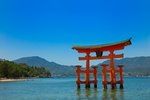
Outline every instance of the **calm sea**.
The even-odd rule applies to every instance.
[[[115,90],[108,89],[107,91],[103,91],[101,82],[101,78],[99,78],[98,82],[99,80],[98,88],[96,89],[93,88],[93,84],[91,87],[91,89],[85,89],[83,84],[80,90],[77,90],[76,87],[75,82],[75,78],[73,77],[69,77],[71,78],[51,78],[35,79],[23,81],[15,82],[0,82],[0,100],[150,100],[150,77],[124,77],[124,82],[125,82],[123,91],[122,89],[121,91],[119,88]]]

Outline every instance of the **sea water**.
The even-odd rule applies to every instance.
[[[47,78],[31,79],[23,81],[11,82],[0,82],[0,100],[150,100],[150,77],[124,77],[124,89],[119,89],[119,85],[117,85],[118,88],[114,90],[111,90],[109,85],[107,90],[103,90],[101,81],[102,81],[101,77],[99,78],[98,79],[98,88],[96,89],[93,88],[93,84],[92,84],[90,89],[85,89],[84,87],[86,86],[82,85],[81,84],[81,89],[76,89],[75,78],[76,77],[65,77],[61,78]]]

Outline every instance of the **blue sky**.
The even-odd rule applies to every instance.
[[[80,64],[84,63],[78,61],[78,56],[83,56],[70,48],[74,45],[94,45],[115,42],[123,40],[132,37],[132,45],[125,48],[122,52],[125,53],[125,57],[144,56],[150,56],[150,8],[150,0],[94,0],[90,1],[86,0],[1,0],[0,3],[0,58],[12,60],[22,57],[31,56],[39,56],[47,59],[47,60],[56,62],[62,64],[69,65]],[[92,62],[92,64],[96,64],[99,62]]]

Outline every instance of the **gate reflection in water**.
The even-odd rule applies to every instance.
[[[118,89],[110,90],[101,90],[95,89],[91,88],[93,89],[87,88],[89,89],[78,89],[76,90],[76,94],[78,98],[78,100],[87,99],[88,100],[92,100],[90,99],[95,100],[124,100],[124,90],[120,89],[122,90]]]

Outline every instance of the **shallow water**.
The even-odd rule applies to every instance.
[[[75,79],[74,77],[70,77],[68,78],[54,78],[34,79],[30,80],[15,82],[1,82],[0,85],[0,100],[150,100],[150,78],[148,77],[125,77],[124,80],[124,88],[125,89],[121,90],[119,88],[115,90],[111,90],[109,86],[108,85],[108,89],[105,91],[103,91],[101,82],[101,78],[98,79],[98,88],[96,89],[93,88],[93,86],[92,84],[90,89],[85,89],[83,84],[82,86],[81,84],[81,89],[76,89]]]

